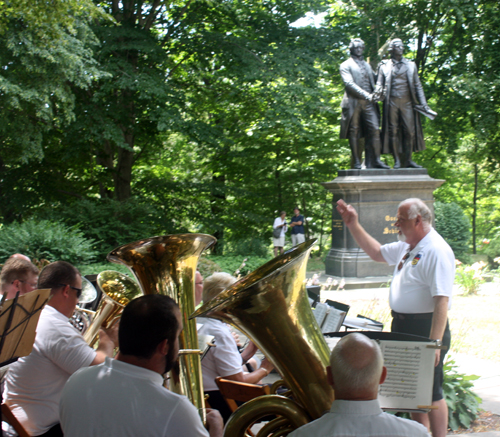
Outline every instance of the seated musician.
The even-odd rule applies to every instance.
[[[145,295],[131,301],[123,311],[119,329],[119,344],[120,350],[115,359],[106,359],[104,365],[79,370],[69,379],[63,391],[60,406],[61,425],[65,435],[73,437],[102,436],[158,436],[221,437],[223,430],[222,419],[217,411],[208,410],[207,417],[208,434],[204,427],[197,410],[186,397],[174,393],[163,387],[163,375],[171,369],[176,362],[179,349],[178,338],[183,328],[179,308],[171,298],[163,295]]]
[[[20,359],[11,365],[7,373],[4,395],[5,402],[9,404],[13,413],[31,436],[62,436],[59,424],[59,403],[61,392],[69,376],[80,368],[102,363],[106,356],[111,356],[115,347],[116,329],[111,328],[107,333],[101,329],[99,347],[95,350],[88,346],[79,332],[69,324],[68,320],[72,315],[82,291],[82,280],[78,269],[65,261],[58,261],[46,266],[39,275],[38,289],[51,288],[50,300],[42,311],[38,322],[36,338],[31,354]]]
[[[39,271],[37,267],[27,259],[21,257],[17,254],[18,256],[12,256],[6,261],[2,269],[0,278],[2,295],[6,295],[6,299],[13,299],[19,291],[19,296],[21,296],[36,289]]]
[[[325,413],[322,417],[292,432],[289,437],[329,436],[327,437],[342,436],[370,437],[377,436],[406,437],[429,437],[427,430],[424,426],[414,421],[397,417],[381,410],[378,399],[378,393],[379,385],[383,383],[387,374],[387,370],[383,363],[382,353],[377,343],[360,333],[353,333],[347,335],[340,340],[332,351],[330,359],[330,365],[327,369],[329,382],[335,390],[335,399],[329,412]]]
[[[261,379],[268,375],[273,368],[272,364],[265,358],[262,362],[260,368],[251,373],[244,373],[241,365],[245,363],[257,352],[257,347],[251,342],[240,354],[235,340],[228,326],[224,323],[218,320],[207,318],[198,318],[197,323],[203,325],[198,332],[203,335],[211,335],[215,337],[215,347],[210,348],[202,361],[202,367],[204,390],[209,396],[208,401],[211,407],[220,411],[225,422],[232,413],[219,391],[215,381],[216,377],[220,376],[226,379],[248,383],[259,383]],[[215,273],[204,280],[203,291],[203,301],[206,303],[215,297],[222,291],[234,283],[237,279],[227,273]]]

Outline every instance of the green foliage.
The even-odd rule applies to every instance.
[[[63,260],[75,264],[88,264],[94,260],[96,253],[93,247],[94,241],[85,237],[83,233],[75,227],[69,227],[62,223],[53,222],[44,220],[38,221],[30,220],[23,223],[13,223],[8,225],[4,225],[0,230],[0,261],[5,261],[8,257],[14,253],[23,253],[31,258],[40,260],[45,259],[51,262],[59,260]]]
[[[57,2],[48,3],[35,1],[18,0],[14,1],[7,0],[0,5],[0,140],[3,163],[25,162],[43,157],[42,140],[52,129],[67,125],[74,117],[74,96],[71,88],[88,89],[93,81],[102,77],[103,73],[99,68],[91,49],[97,42],[89,26],[90,21],[96,17],[105,15],[90,0]]]
[[[172,222],[162,216],[162,212],[153,206],[136,199],[130,199],[124,202],[120,202],[110,199],[83,199],[72,203],[63,204],[42,214],[51,217],[57,217],[71,226],[77,226],[87,238],[95,241],[98,261],[104,262],[108,253],[118,246],[169,232],[173,227]]]
[[[227,255],[225,256],[208,256],[209,260],[215,262],[218,266],[221,271],[229,273],[233,275],[238,275],[238,271],[241,276],[245,276],[255,270],[259,267],[267,262],[271,258],[262,258],[249,256],[235,255]]]
[[[436,231],[443,237],[453,250],[456,258],[461,259],[469,250],[468,243],[470,239],[470,225],[469,221],[458,204],[454,203],[449,203],[447,204],[437,201],[434,205]]]
[[[500,228],[496,228],[494,231],[494,236],[491,240],[485,239],[483,240],[481,245],[479,249],[481,253],[485,254],[488,256],[490,263],[496,258],[500,257]],[[493,261],[497,263],[499,261]]]
[[[226,253],[232,255],[250,256],[254,256],[262,258],[266,258],[270,256],[269,249],[269,240],[265,240],[260,238],[249,238],[247,239],[238,240],[230,242],[226,249]]]
[[[444,398],[448,406],[449,422],[449,427],[454,431],[461,427],[465,428],[469,428],[472,421],[476,419],[478,415],[479,406],[481,399],[472,391],[473,385],[472,381],[477,380],[480,376],[460,374],[456,372],[455,360],[449,359],[444,363],[444,379],[443,386]]]
[[[128,267],[122,264],[112,263],[94,263],[90,264],[81,264],[77,266],[82,276],[89,275],[97,275],[103,271],[111,270],[112,271],[117,271],[127,275],[135,280],[134,276]]]
[[[220,272],[221,271],[221,267],[214,261],[210,259],[207,256],[203,256],[199,258],[199,259],[197,268],[200,272],[204,279],[205,278],[211,275],[216,272]]]
[[[481,261],[473,264],[469,266],[462,264],[458,265],[456,269],[455,278],[455,283],[457,283],[463,291],[464,296],[471,295],[475,295],[479,292],[480,287],[485,281],[483,276],[484,272],[483,271],[487,264]]]

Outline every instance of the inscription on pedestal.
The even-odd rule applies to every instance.
[[[340,171],[338,176],[334,181],[321,184],[333,194],[332,227],[332,245],[325,261],[326,269],[326,274],[345,277],[353,277],[384,276],[392,274],[394,267],[372,261],[358,246],[343,222],[335,207],[337,200],[343,199],[357,210],[360,223],[370,235],[382,244],[386,244],[397,241],[398,230],[395,226],[397,209],[400,202],[411,197],[417,197],[421,199],[433,210],[433,191],[446,181],[431,178],[427,173],[427,169],[371,170],[350,170]]]

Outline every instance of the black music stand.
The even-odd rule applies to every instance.
[[[0,303],[0,368],[5,366],[14,362],[19,358],[30,354],[35,340],[36,332],[36,328],[41,311],[47,302],[50,294],[51,289],[41,289],[33,291],[22,296],[18,292],[13,299],[7,300],[3,297]],[[0,404],[3,403],[3,393],[0,393]],[[0,416],[0,427],[2,421]]]

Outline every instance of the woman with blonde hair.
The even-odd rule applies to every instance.
[[[248,383],[257,383],[263,378],[268,375],[273,368],[272,364],[265,358],[262,362],[260,368],[251,373],[243,373],[242,366],[257,352],[257,347],[251,342],[240,354],[235,340],[228,325],[219,320],[207,318],[198,318],[196,323],[204,325],[199,329],[199,335],[211,335],[215,337],[216,347],[211,348],[203,359],[202,364],[203,381],[205,394],[209,395],[209,403],[212,408],[219,410],[225,422],[231,416],[231,411],[219,391],[215,381],[216,377],[220,376],[226,379]],[[235,282],[236,278],[229,274],[217,272],[205,279],[203,287],[203,302],[206,304]]]

